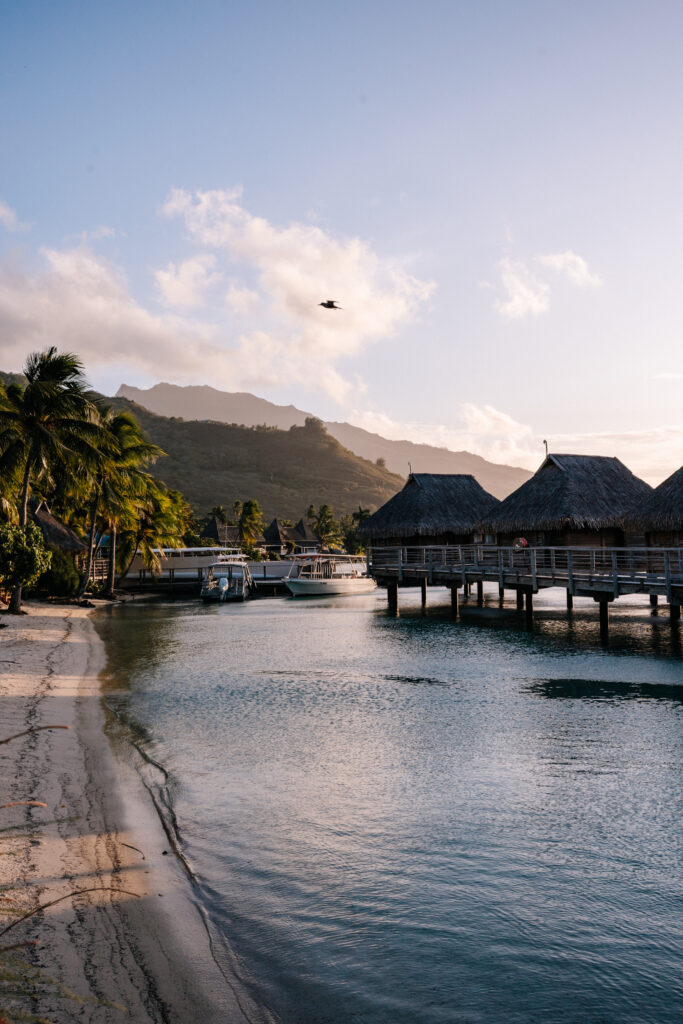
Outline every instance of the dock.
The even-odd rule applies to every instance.
[[[506,591],[514,592],[518,609],[525,612],[527,620],[533,620],[533,596],[543,589],[560,588],[566,590],[568,611],[572,608],[574,597],[590,597],[598,604],[601,630],[608,631],[610,604],[625,594],[647,594],[651,606],[656,606],[662,597],[667,603],[672,624],[679,623],[683,598],[683,548],[529,547],[521,550],[482,544],[476,545],[377,547],[367,552],[368,570],[381,587],[386,587],[389,610],[397,614],[399,587],[421,587],[424,607],[429,585],[450,588],[453,613],[458,615],[458,591],[476,587],[478,603],[483,603],[483,586],[485,582],[497,584],[502,602]]]

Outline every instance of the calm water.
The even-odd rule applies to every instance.
[[[243,981],[279,1021],[312,1024],[440,1024],[444,1022],[627,1024],[683,1020],[681,861],[683,664],[666,616],[653,621],[642,601],[617,605],[608,647],[600,647],[595,604],[578,602],[572,622],[545,597],[532,633],[490,608],[455,624],[449,619],[445,592],[432,592],[427,616],[420,613],[415,592],[401,593],[401,618],[388,617],[383,596],[318,601],[262,600],[239,606],[201,606],[199,602],[123,606],[99,621],[110,650],[107,702],[132,726],[147,752],[167,769],[184,852],[199,877],[198,895],[218,936],[230,941]]]

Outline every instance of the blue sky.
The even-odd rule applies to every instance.
[[[683,444],[683,289],[682,6],[667,2],[302,3],[26,2],[0,7],[0,111],[4,152],[0,167],[0,367],[17,369],[28,351],[52,342],[82,354],[95,385],[112,393],[122,380],[144,386],[162,379],[246,390],[389,434],[478,451],[490,458],[535,467],[548,437],[552,449],[616,454],[655,483],[679,466]],[[344,312],[329,313],[316,305],[328,296],[340,301]]]

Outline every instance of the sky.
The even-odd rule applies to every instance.
[[[393,437],[422,441],[533,469],[542,462],[545,438],[551,451],[615,455],[653,485],[683,462],[683,60],[683,4],[665,1],[350,0],[337,5],[288,0],[278,2],[25,0],[0,6],[0,369],[19,370],[27,354],[51,344],[81,355],[93,385],[111,395],[122,382],[147,387],[161,380],[247,391]],[[332,297],[342,310],[317,305]]]

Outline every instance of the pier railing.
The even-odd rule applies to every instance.
[[[597,548],[575,547],[530,547],[520,550],[514,548],[476,544],[472,545],[379,547],[372,549],[368,557],[369,572],[380,581],[389,580],[406,583],[420,580],[452,586],[483,581],[497,581],[500,587],[528,586],[534,591],[549,587],[563,587],[573,594],[583,590],[610,591],[615,598],[621,593],[660,593],[679,604],[683,583],[683,548]]]

